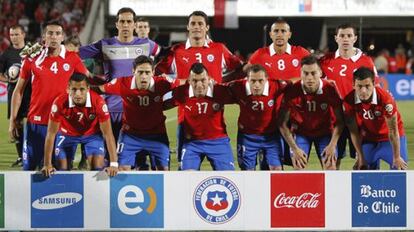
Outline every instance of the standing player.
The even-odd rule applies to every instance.
[[[156,72],[159,74],[163,73],[171,75],[178,79],[188,79],[190,72],[190,67],[196,62],[201,63],[205,66],[209,75],[215,82],[220,83],[233,79],[239,75],[242,68],[242,63],[239,58],[231,53],[224,44],[215,42],[208,41],[207,36],[209,28],[209,23],[207,15],[201,11],[194,11],[189,15],[187,24],[188,36],[186,43],[178,44],[172,47],[168,55],[159,62],[156,67]],[[184,107],[179,107],[178,112],[177,147],[177,156],[179,164],[181,160],[181,153],[183,136],[181,126],[184,119],[183,115],[184,111]],[[225,72],[229,73],[226,77],[222,77]]]
[[[345,98],[344,102],[345,114],[346,118],[356,120],[359,126],[359,134],[362,135],[362,141],[363,156],[358,151],[358,159],[363,159],[370,169],[379,169],[379,161],[383,160],[388,163],[391,169],[407,169],[407,145],[401,117],[394,100],[388,92],[379,87],[375,87],[375,74],[370,68],[362,67],[356,70],[353,75],[354,83],[354,90],[349,93]]]
[[[278,18],[272,25],[269,35],[272,40],[272,44],[267,47],[261,48],[255,51],[249,60],[249,64],[261,64],[266,70],[270,79],[288,80],[295,81],[299,80],[301,75],[300,61],[310,53],[304,48],[300,46],[290,45],[288,40],[292,37],[292,32],[289,24],[281,18]],[[291,165],[289,150],[289,148],[284,140],[282,143],[284,152],[284,163],[286,164]],[[261,168],[267,170],[266,159],[261,164]],[[279,106],[281,102],[281,97],[278,98],[276,106]]]
[[[292,35],[292,33],[289,25],[284,19],[278,18],[272,25],[269,35],[273,42],[269,47],[261,48],[255,51],[249,60],[249,64],[260,64],[265,68],[271,80],[272,79],[276,79],[296,81],[300,79],[301,72],[300,69],[300,61],[310,53],[304,48],[300,46],[292,46],[288,42]]]
[[[270,170],[282,170],[282,165],[280,159],[282,152],[280,136],[277,125],[276,100],[288,84],[284,81],[272,80],[268,80],[267,72],[263,66],[256,64],[250,66],[247,70],[247,79],[230,82],[229,87],[240,108],[240,113],[238,121],[238,134],[237,145],[239,166],[243,170],[254,170],[257,162],[257,155],[259,151],[263,151],[265,158]]]
[[[110,176],[116,175],[118,168],[115,140],[112,133],[108,109],[103,98],[94,92],[89,90],[89,85],[86,80],[86,76],[82,74],[74,73],[70,79],[68,87],[68,93],[63,94],[56,98],[52,105],[48,125],[45,143],[44,164],[42,171],[46,176],[50,176],[54,171],[52,160],[53,147],[55,147],[55,153],[57,160],[57,170],[71,170],[71,164],[74,158],[78,144],[83,144],[88,161],[91,165],[91,170],[102,170],[104,167],[104,147],[103,138],[105,139],[110,155],[110,167],[106,169]]]
[[[124,110],[122,132],[119,138],[118,143],[119,162],[121,170],[130,170],[131,166],[135,166],[136,154],[143,151],[148,152],[155,158],[156,166],[158,170],[169,170],[169,144],[165,124],[165,117],[163,113],[163,95],[170,91],[174,84],[162,77],[153,77],[153,63],[152,59],[146,56],[139,56],[134,61],[134,67],[133,76],[116,79],[105,85],[100,87],[101,91],[110,94],[115,94],[122,97]],[[148,153],[141,153],[140,155],[145,155]]]
[[[44,146],[50,109],[55,98],[66,91],[68,81],[73,72],[78,72],[89,76],[89,74],[79,57],[75,52],[68,52],[61,43],[64,39],[63,25],[56,21],[52,21],[45,24],[43,28],[43,34],[46,48],[38,55],[33,58],[29,57],[25,58],[21,69],[20,76],[12,96],[11,113],[9,129],[10,138],[14,139],[18,137],[18,123],[17,116],[18,110],[22,102],[23,90],[30,81],[32,85],[32,92],[25,135],[23,153],[23,170],[34,170],[41,165],[44,154]]]
[[[14,26],[10,27],[9,31],[11,46],[7,48],[4,52],[0,57],[0,80],[6,82],[7,82],[7,101],[8,105],[7,112],[7,118],[10,119],[11,102],[12,94],[16,86],[18,79],[21,66],[21,61],[22,59],[19,54],[25,46],[25,32],[23,26],[19,25]],[[27,112],[29,107],[31,90],[30,83],[24,90],[22,102],[17,115],[16,120],[18,132],[18,136],[15,141],[16,148],[18,156],[17,160],[14,162],[12,166],[22,165],[23,132],[23,119],[27,116]]]
[[[92,58],[103,61],[103,65],[106,79],[105,83],[114,79],[122,77],[132,76],[133,64],[134,59],[140,55],[155,56],[159,53],[159,46],[152,40],[134,37],[133,35],[135,27],[136,13],[130,8],[122,8],[117,12],[116,23],[116,27],[118,31],[117,36],[100,40],[92,44],[81,47],[79,52],[81,59]],[[119,132],[122,126],[122,101],[121,97],[113,95],[105,97],[111,117],[112,129],[116,140],[118,138]]]
[[[213,84],[205,66],[201,63],[194,63],[190,69],[189,84],[178,87],[173,90],[173,99],[175,103],[184,108],[182,125],[184,137],[182,153],[181,170],[198,170],[205,155],[212,165],[213,170],[234,170],[234,160],[230,144],[230,140],[227,135],[224,119],[224,104],[232,103],[232,99],[228,90],[225,86],[217,85]]]
[[[357,40],[356,29],[353,25],[347,24],[342,24],[337,27],[336,30],[335,40],[338,45],[338,48],[335,53],[331,53],[321,58],[321,67],[327,79],[335,81],[337,88],[342,99],[350,92],[353,90],[353,72],[360,67],[364,66],[375,70],[374,64],[371,58],[363,53],[360,49],[354,47],[354,45]],[[351,157],[355,157],[355,150],[349,140],[349,131],[345,128],[344,132],[341,135],[338,145],[338,153],[337,168],[340,168],[341,159],[345,156],[346,144],[348,139],[349,148]]]
[[[323,169],[336,170],[336,163],[337,153],[336,145],[343,128],[343,120],[342,115],[341,100],[334,85],[325,80],[321,80],[322,74],[319,63],[316,57],[312,56],[307,56],[301,60],[301,72],[302,80],[286,90],[284,96],[280,114],[281,123],[280,128],[281,133],[289,145],[291,149],[292,162],[295,169],[302,169],[306,168],[311,148],[313,142]],[[336,118],[335,126],[333,122],[332,110]],[[289,119],[291,123],[290,128],[288,124]]]

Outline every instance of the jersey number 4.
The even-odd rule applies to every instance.
[[[55,62],[57,61],[53,62],[50,68],[51,71],[55,74],[59,73],[58,72],[57,62]]]

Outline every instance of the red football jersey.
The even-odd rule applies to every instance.
[[[106,121],[110,119],[108,108],[103,98],[93,91],[88,92],[85,106],[80,107],[75,105],[70,96],[66,93],[61,95],[53,102],[50,114],[49,119],[56,122],[60,122],[60,132],[66,135],[73,136],[93,135],[100,132],[100,128],[99,123]]]
[[[187,40],[186,44],[179,44],[172,47],[168,55],[157,64],[156,67],[157,73],[175,74],[177,79],[187,79],[192,65],[197,62],[202,63],[206,68],[210,76],[218,83],[222,83],[222,74],[227,70],[233,70],[242,65],[239,58],[231,53],[224,44],[215,42],[205,43],[203,47],[191,47],[190,42]]]
[[[325,80],[321,80],[319,88],[315,94],[307,94],[304,90],[301,82],[297,82],[291,87],[286,89],[282,105],[282,109],[290,111],[291,128],[295,133],[306,136],[315,137],[330,135],[332,132],[334,121],[332,114],[332,110],[341,107],[341,100],[334,85]]]
[[[385,90],[379,87],[375,87],[375,90],[373,94],[372,101],[367,103],[361,102],[354,90],[347,95],[343,103],[346,117],[354,117],[355,115],[362,136],[364,141],[377,142],[385,141],[389,140],[388,133],[388,127],[385,119],[390,117],[396,114],[397,115],[399,135],[403,137],[404,133],[403,123],[395,102],[391,95]]]
[[[49,116],[50,108],[54,100],[60,95],[66,92],[70,76],[75,72],[86,74],[87,70],[78,55],[74,52],[67,51],[63,45],[61,47],[61,52],[57,57],[47,56],[47,48],[34,58],[24,58],[20,74],[20,78],[27,79],[31,78],[32,86],[32,90],[31,99],[28,116],[28,120],[30,123],[47,125]]]
[[[219,85],[210,86],[206,97],[195,97],[192,88],[187,84],[173,90],[173,101],[184,109],[182,126],[183,125],[185,135],[185,139],[198,140],[214,139],[227,137],[226,127],[224,119],[224,104],[228,104],[233,103],[230,93],[226,87]]]
[[[111,82],[104,85],[105,93],[118,95],[122,97],[123,103],[123,109],[124,109],[122,122],[123,124],[122,129],[123,131],[137,135],[149,135],[166,134],[165,121],[166,118],[163,113],[163,95],[171,90],[176,83],[161,77],[155,77],[151,79],[149,90],[138,90],[136,84],[134,76],[129,77],[125,77],[114,79]]]
[[[254,64],[259,64],[263,66],[266,70],[268,74],[271,79],[277,79],[288,80],[294,78],[301,78],[301,59],[306,56],[310,54],[306,49],[300,46],[292,46],[289,44],[287,45],[287,49],[285,53],[280,55],[276,54],[272,43],[269,47],[260,48],[254,52],[249,61],[249,63]]]
[[[240,114],[238,120],[238,128],[239,132],[247,134],[254,134],[258,135],[273,134],[278,130],[277,123],[276,104],[276,100],[283,91],[287,85],[286,81],[269,80],[265,85],[263,94],[260,96],[255,96],[251,94],[249,82],[245,79],[243,80],[239,80],[229,83],[229,87],[232,94],[240,109]]]
[[[338,50],[334,53],[327,54],[327,55],[321,58],[321,68],[327,79],[334,80],[339,92],[341,98],[344,98],[347,94],[353,90],[353,72],[357,69],[363,66],[372,69],[375,73],[377,75],[375,67],[373,62],[371,58],[363,53],[360,49],[356,49],[356,54],[349,59],[345,59],[339,56],[339,52]]]

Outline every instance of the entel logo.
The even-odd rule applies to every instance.
[[[138,205],[134,207],[129,207],[128,204],[131,203],[144,203],[145,199],[143,191],[138,187],[134,185],[126,185],[120,190],[118,194],[117,201],[119,208],[121,212],[127,215],[135,215],[141,213],[144,209]],[[149,186],[146,190],[147,194],[148,193],[150,200],[149,206],[145,209],[148,214],[152,214],[156,208],[157,204],[157,197],[155,192],[153,188]],[[134,194],[134,196],[126,196],[130,193]]]
[[[281,193],[275,198],[274,203],[274,207],[277,208],[317,208],[319,204],[319,200],[318,199],[321,194],[319,193],[304,193],[299,196],[286,196],[286,193]]]
[[[408,80],[402,79],[404,80],[398,80],[396,84],[396,92],[400,95],[405,96],[409,95],[414,96],[414,80]]]
[[[82,195],[78,193],[74,192],[66,192],[62,193],[58,193],[45,196],[35,200],[32,204],[32,207],[36,209],[43,210],[50,210],[64,208],[73,205],[77,203],[82,199]]]

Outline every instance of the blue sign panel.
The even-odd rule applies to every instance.
[[[406,173],[390,172],[377,172],[373,173],[352,173],[352,227],[406,227]]]
[[[111,228],[164,228],[164,180],[162,174],[135,174],[120,174],[110,179],[110,224]]]
[[[83,178],[83,174],[57,174],[50,178],[46,178],[39,174],[33,174],[31,177],[31,228],[82,228],[84,224]]]

